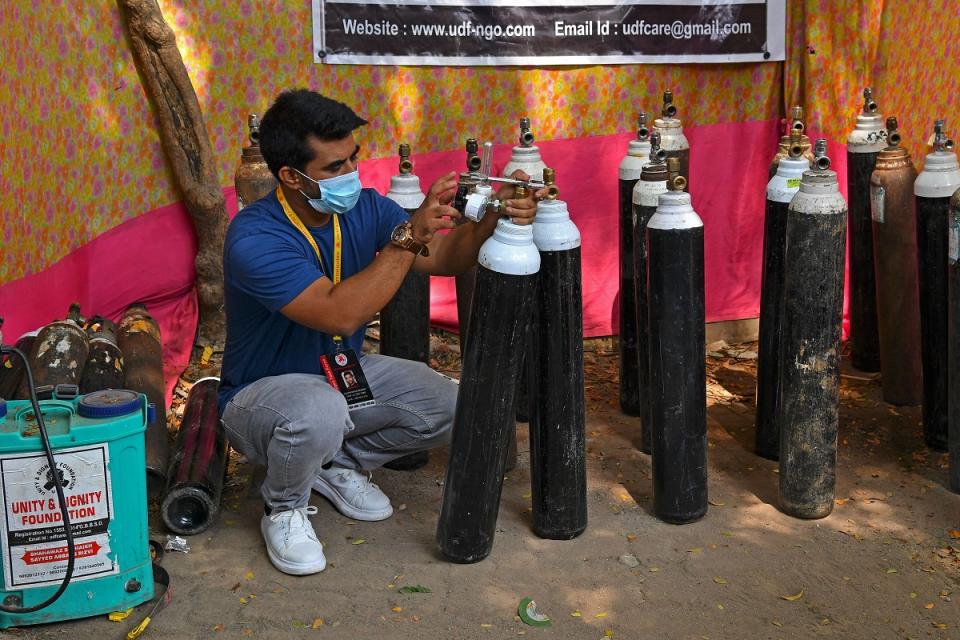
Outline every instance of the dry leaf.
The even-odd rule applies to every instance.
[[[576,610],[571,613],[571,617],[575,617],[578,618],[582,616],[581,612],[579,610]]]
[[[687,552],[693,554],[698,554],[702,552],[702,547],[695,547],[693,548],[687,549]]]
[[[948,625],[944,623],[932,622],[931,625],[938,629],[944,630],[948,628]]]
[[[708,504],[714,506],[720,507],[725,506],[725,502],[716,501],[712,499],[708,499]]]
[[[365,543],[365,539],[359,538],[351,542],[352,545],[360,545]]]
[[[481,623],[480,627],[481,626],[483,628],[492,628],[493,625],[488,623]]]
[[[804,589],[801,589],[800,592],[794,595],[788,595],[786,596],[782,595],[778,598],[788,601],[796,601],[802,598],[804,594]]]
[[[313,622],[311,626],[312,629],[317,629],[325,624],[325,623],[322,617],[317,617]]]
[[[718,584],[725,585],[727,584],[727,582],[724,578],[720,577],[715,577],[714,576],[713,581]]]
[[[254,579],[254,573],[251,571],[247,571],[245,575],[244,576],[245,579],[249,581]]]
[[[783,625],[780,621],[776,620],[772,620],[772,624],[775,626],[782,627]]]
[[[230,590],[233,591],[237,591],[241,585],[241,583],[240,582],[236,582],[231,588]]]
[[[929,610],[934,608],[934,603],[928,603],[924,605],[924,608]]]
[[[649,572],[654,573],[658,572],[660,570],[659,567],[650,567],[649,570]]]
[[[221,624],[217,624],[213,627],[213,631],[218,632],[223,631],[225,625]]]
[[[603,618],[607,617],[608,613],[606,612],[603,612],[595,614],[594,618]]]
[[[242,632],[243,635],[249,637],[253,634],[252,630],[248,628],[244,628]]]
[[[628,542],[632,542],[632,541],[636,540],[637,536],[634,534],[627,534],[626,538]]]
[[[247,604],[248,601],[247,598],[241,597],[239,600],[241,604]]]
[[[954,529],[948,529],[948,533],[951,538],[956,539],[960,539],[960,530]]]
[[[391,608],[392,611],[397,613],[402,612],[403,608],[399,606],[395,606]]]
[[[888,568],[886,571],[887,574],[893,574],[898,573],[897,569],[893,568]]]

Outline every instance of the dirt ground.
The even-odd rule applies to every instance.
[[[246,463],[233,464],[219,521],[205,533],[189,539],[190,553],[168,553],[163,562],[172,577],[173,601],[153,622],[143,638],[338,638],[495,639],[519,637],[598,640],[604,638],[960,638],[960,497],[947,489],[946,455],[928,451],[922,444],[919,408],[895,408],[882,402],[878,380],[847,369],[843,380],[837,497],[833,515],[817,521],[794,520],[777,510],[777,465],[752,454],[756,344],[714,349],[708,360],[710,508],[702,522],[680,526],[665,524],[652,515],[651,459],[634,448],[638,423],[617,408],[617,356],[610,341],[590,341],[587,354],[589,527],[577,540],[561,542],[538,539],[531,530],[528,440],[525,425],[519,425],[519,464],[505,479],[495,544],[490,557],[475,565],[452,565],[438,556],[434,536],[445,473],[446,450],[432,451],[429,466],[414,472],[378,471],[374,478],[394,501],[395,516],[381,523],[355,522],[339,515],[322,497],[311,500],[320,510],[312,520],[324,545],[329,567],[319,575],[296,578],[275,571],[266,557],[258,528],[262,510],[256,487],[257,471]],[[18,638],[122,638],[130,625],[99,618],[4,632]],[[530,596],[553,621],[549,628],[528,627],[516,615],[519,601]],[[434,338],[434,366],[455,375],[459,360],[454,340]],[[399,593],[402,586],[428,587],[430,593]],[[159,525],[152,533],[161,540],[166,534]]]

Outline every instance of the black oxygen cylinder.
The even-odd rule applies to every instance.
[[[951,197],[950,220],[948,236],[948,290],[949,310],[948,349],[949,355],[948,370],[948,406],[949,480],[951,490],[960,494],[960,189]]]
[[[380,354],[429,363],[430,347],[430,275],[409,269],[397,293],[380,313]],[[410,146],[404,142],[399,148],[400,161],[398,174],[391,177],[390,189],[385,195],[411,214],[416,211],[425,199],[418,177],[412,173],[413,164],[410,160]],[[410,471],[423,467],[429,460],[429,454],[426,450],[403,456],[383,465],[393,470]]]
[[[849,219],[850,329],[851,360],[854,367],[865,372],[880,372],[880,346],[874,261],[873,224],[871,215],[870,192],[870,178],[874,170],[879,153],[885,146],[886,133],[883,116],[879,113],[870,88],[865,88],[864,93],[864,105],[862,113],[858,115],[855,128],[850,134],[847,141]]]
[[[466,341],[468,333],[477,269],[474,267],[455,277],[455,285],[458,319],[459,340],[461,352],[461,357],[466,350]],[[466,163],[467,171],[460,175],[457,192],[452,205],[462,213],[464,209],[466,196],[477,183],[470,178],[470,173],[480,170],[481,160],[479,153],[479,141],[474,138],[467,138],[466,143]],[[462,217],[457,219],[457,224],[465,224],[467,220]]]
[[[83,369],[89,350],[89,343],[87,335],[82,326],[73,320],[63,320],[51,323],[41,329],[32,345],[29,355],[30,366],[34,383],[37,388],[50,386],[54,387],[61,384],[79,385]],[[22,398],[29,398],[26,376],[22,376],[17,394]]]
[[[416,272],[412,269],[407,273],[401,286],[393,298],[381,312],[380,341],[380,354],[428,363],[429,359],[430,282],[429,275]],[[410,160],[410,146],[404,143],[399,146],[399,173],[391,177],[391,185],[386,197],[392,200],[411,214],[419,208],[425,198],[420,186],[420,179],[412,173],[413,164]]]
[[[929,447],[939,450],[946,450],[948,446],[948,347],[948,242],[950,198],[960,187],[960,170],[952,143],[943,133],[944,120],[935,122],[934,151],[926,156],[924,168],[914,183],[916,214],[923,381],[923,399],[922,418],[925,442]]]
[[[130,306],[124,313],[119,323],[117,333],[118,344],[123,355],[125,368],[124,387],[146,395],[150,403],[155,405],[156,411],[154,421],[147,425],[145,436],[146,464],[148,496],[152,499],[158,498],[166,485],[169,462],[169,444],[166,413],[167,407],[163,371],[162,347],[159,327],[144,305],[137,303]]]
[[[87,331],[89,338],[89,351],[80,382],[80,393],[84,394],[105,389],[124,389],[124,366],[122,354],[117,344],[116,333],[116,325],[110,320],[98,316],[91,319],[87,324]]]
[[[816,162],[813,169],[803,174],[799,191],[790,203],[786,229],[782,315],[782,338],[780,355],[781,400],[779,409],[780,445],[779,489],[781,509],[789,515],[802,518],[817,518],[827,516],[833,508],[836,467],[839,393],[839,368],[845,256],[846,204],[838,189],[836,172],[829,170],[829,159],[825,157],[826,140],[817,140]]]
[[[24,399],[19,396],[18,390],[24,377],[26,368],[22,359],[12,354],[0,357],[0,398],[5,400]],[[38,332],[34,331],[21,336],[15,344],[15,348],[26,355],[30,354]]]
[[[649,322],[647,225],[657,209],[659,196],[667,191],[667,181],[668,175],[664,152],[660,147],[660,134],[655,132],[650,135],[650,162],[642,167],[640,178],[637,182],[632,193],[634,240],[633,272],[634,276],[634,316],[637,328],[637,339],[636,343],[640,412],[640,429],[638,447],[643,453],[650,454],[652,450],[651,394],[649,364]]]
[[[802,173],[810,168],[810,162],[804,157],[799,135],[795,135],[787,156],[778,161],[776,173],[768,183],[766,191],[766,206],[764,228],[763,263],[761,292],[757,373],[757,407],[755,425],[755,448],[757,455],[776,461],[779,457],[779,437],[778,408],[781,387],[779,374],[784,270],[785,237],[789,203],[798,191]]]
[[[485,242],[480,253],[469,339],[466,344],[447,472],[436,537],[439,550],[444,557],[453,562],[470,563],[482,560],[492,549],[510,435],[515,429],[515,391],[525,347],[524,341],[536,290],[536,276],[541,259],[532,241],[532,229],[501,219],[492,237]]]
[[[685,180],[679,174],[679,159],[668,158],[668,191],[660,196],[658,210],[647,225],[649,260],[650,379],[652,395],[652,458],[654,510],[657,517],[669,523],[682,524],[700,520],[707,512],[707,458],[705,335],[704,258],[704,225],[692,207],[689,194],[683,191]]]
[[[638,117],[637,138],[629,142],[627,151],[618,168],[619,186],[619,226],[620,248],[619,275],[620,279],[619,296],[619,353],[620,359],[619,382],[619,400],[621,409],[626,415],[641,416],[642,403],[641,399],[638,342],[638,322],[636,310],[635,253],[635,221],[633,207],[633,191],[641,175],[643,166],[649,159],[650,151],[649,130],[647,126],[647,113],[641,112]]]
[[[533,228],[534,241],[541,255],[535,303],[536,330],[531,332],[532,349],[528,350],[528,381],[530,392],[530,439],[533,530],[541,538],[565,540],[579,536],[587,527],[587,510],[581,268],[580,232],[570,218],[566,203],[557,199],[540,202]]]
[[[172,453],[167,486],[160,510],[164,522],[171,531],[181,535],[195,535],[205,530],[215,521],[220,509],[220,502],[227,466],[229,446],[224,428],[219,419],[217,401],[219,378],[211,377],[198,380],[190,389],[180,427]]]

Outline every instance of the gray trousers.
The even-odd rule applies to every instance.
[[[419,362],[371,354],[360,356],[360,362],[375,399],[375,405],[349,411],[342,394],[333,388],[323,375],[287,374],[261,379],[245,387],[229,401],[223,413],[223,421],[231,446],[253,462],[266,466],[266,476],[260,492],[269,508],[284,510],[307,506],[314,479],[321,466],[329,462],[342,467],[366,470],[377,468],[394,459],[449,442],[458,394],[456,383]]]

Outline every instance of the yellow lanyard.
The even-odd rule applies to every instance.
[[[279,186],[276,190],[276,194],[286,216],[291,223],[307,240],[315,252],[322,268],[326,272],[318,245],[303,223],[291,208]],[[342,271],[342,238],[338,215],[332,213],[334,242],[333,273],[332,280],[335,286],[340,282]],[[333,338],[339,349],[342,337],[336,334]]]

